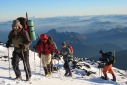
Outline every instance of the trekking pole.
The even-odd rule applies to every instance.
[[[58,64],[56,64],[55,60],[53,60],[54,64],[54,66],[57,66],[56,70],[59,77],[60,79],[61,75],[59,64],[59,60],[57,56],[56,59],[57,61],[58,59]]]
[[[23,48],[22,51],[23,63],[25,67],[26,71],[27,76],[28,74],[29,83],[31,84],[29,77],[30,79],[30,77],[28,73],[28,69],[26,65],[26,61],[24,57]]]
[[[102,77],[102,72],[103,68],[101,68],[101,75]]]
[[[40,61],[40,75],[41,73],[41,67],[42,55],[39,56],[41,56]]]
[[[100,67],[99,69],[99,78],[100,76]]]
[[[114,63],[116,62],[115,58],[116,60],[116,53],[114,49]]]
[[[60,67],[59,62],[59,58],[58,61],[58,66],[57,70],[58,68],[57,72],[59,75],[59,79],[61,76]]]
[[[9,69],[9,78],[11,78],[10,68],[10,64],[9,53],[9,47],[8,50],[8,57]]]
[[[36,67],[35,56],[35,48],[34,50],[34,70],[36,73]]]

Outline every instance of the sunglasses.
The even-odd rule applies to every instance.
[[[45,41],[47,39],[42,39],[42,41]]]

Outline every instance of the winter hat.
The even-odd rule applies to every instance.
[[[20,29],[24,27],[21,25],[19,20],[13,20],[12,29],[14,26],[18,26]]]
[[[66,46],[66,42],[64,42],[63,41],[62,46]]]
[[[98,52],[101,54],[105,53],[101,50]]]
[[[41,41],[43,39],[47,39],[47,35],[45,34],[41,34],[40,37]]]

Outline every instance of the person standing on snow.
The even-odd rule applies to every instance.
[[[69,66],[69,62],[72,61],[73,57],[69,48],[67,47],[65,42],[63,42],[62,45],[62,49],[60,51],[60,55],[64,56],[63,57],[64,63],[65,74],[63,75],[67,76],[71,76],[72,78],[72,73],[70,67]]]
[[[13,69],[15,73],[16,77],[15,80],[22,80],[21,73],[19,67],[19,62],[21,58],[23,61],[24,67],[26,74],[26,81],[28,81],[30,79],[31,75],[31,73],[29,61],[29,46],[31,45],[32,41],[31,42],[30,37],[27,31],[23,30],[23,26],[21,25],[19,20],[14,20],[12,26],[13,29],[12,30],[9,34],[8,36],[8,40],[6,44],[7,49],[10,45],[11,44],[13,44],[14,48],[12,62]]]
[[[57,51],[57,46],[52,37],[50,36],[48,36],[49,43],[50,41],[54,48],[54,51],[51,52],[51,56],[52,54],[50,65],[51,63],[50,67],[51,65],[51,72],[53,72],[53,64],[54,52],[55,54],[58,50]]]
[[[45,78],[46,77],[52,74],[51,69],[51,63],[50,65],[51,61],[51,56],[52,58],[51,53],[53,50],[54,52],[54,48],[50,41],[48,41],[48,38],[46,34],[42,34],[41,33],[40,38],[38,42],[35,47],[35,50],[38,51],[42,60],[42,64],[44,69],[45,74]]]
[[[107,73],[107,71],[112,74],[113,78],[113,79],[111,80],[116,81],[116,77],[112,68],[113,61],[109,59],[109,56],[101,50],[99,52],[101,56],[101,58],[99,60],[103,62],[104,64],[105,62],[105,65],[103,69],[103,71],[102,71],[104,76],[100,77],[106,80],[108,80]]]

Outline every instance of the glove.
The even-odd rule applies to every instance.
[[[11,40],[8,40],[6,44],[6,47],[9,48],[11,43]]]
[[[60,54],[60,51],[59,50],[55,50],[56,54]]]
[[[36,46],[34,44],[33,48],[34,50]]]
[[[103,58],[99,58],[100,61],[104,61],[104,59]]]
[[[8,49],[10,45],[7,41],[6,46]]]
[[[24,47],[24,45],[23,44],[19,44],[20,49],[23,49]]]
[[[100,63],[98,66],[98,68],[104,68],[105,64],[106,63]]]

